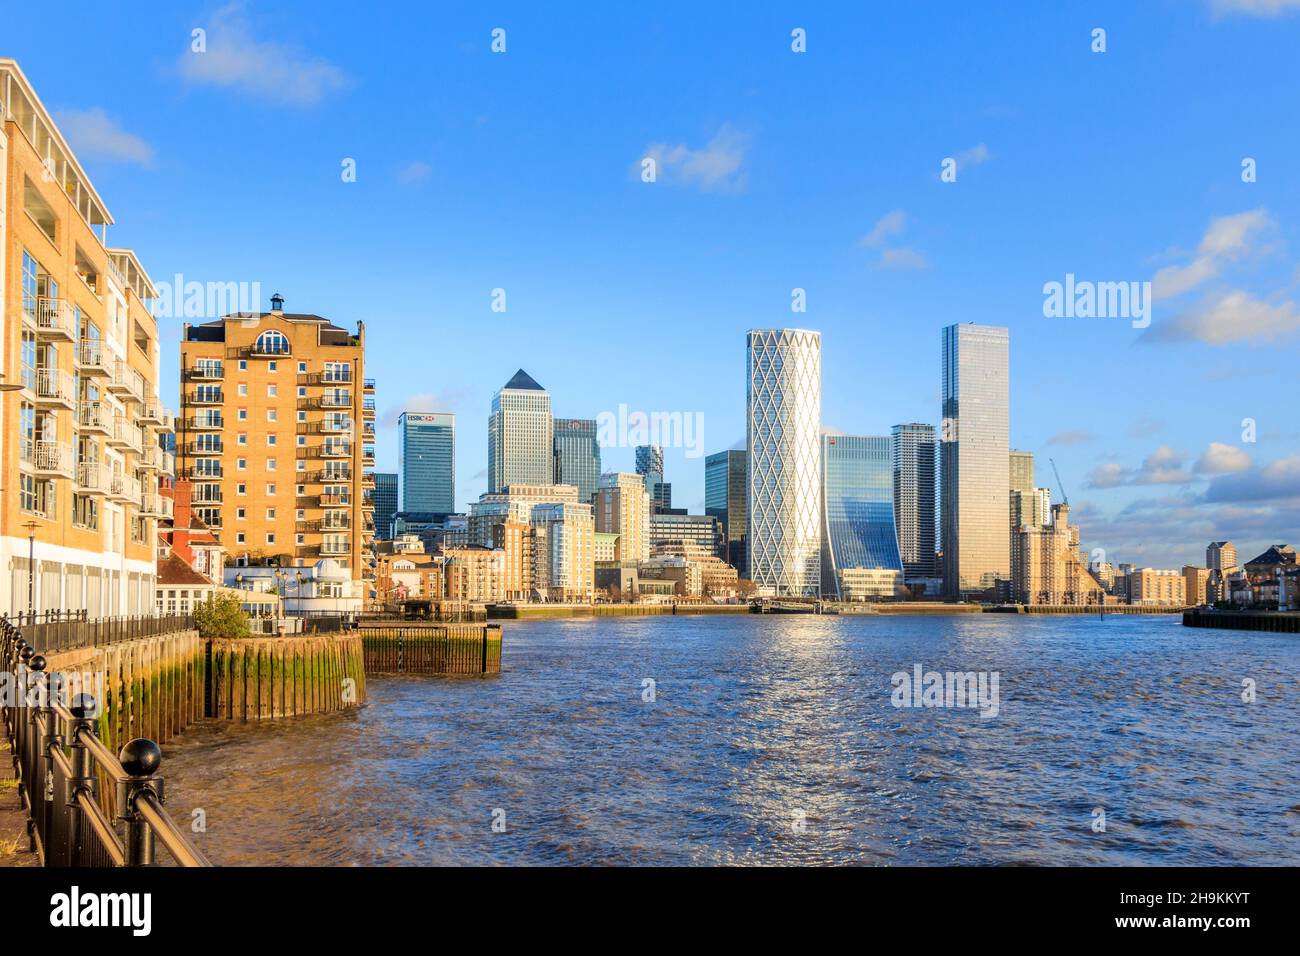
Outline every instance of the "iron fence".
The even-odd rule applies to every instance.
[[[128,742],[115,757],[95,733],[98,702],[89,694],[77,694],[68,701],[59,675],[45,673],[46,661],[8,619],[0,620],[0,665],[12,675],[9,692],[0,703],[0,716],[12,749],[21,802],[27,815],[30,845],[46,866],[148,866],[156,863],[156,847],[160,842],[178,866],[206,867],[211,865],[164,810],[164,780],[158,773],[163,753],[155,741],[140,738]],[[112,800],[101,799],[100,779],[113,787]]]
[[[125,641],[195,628],[195,623],[191,615],[109,617],[90,620],[83,611],[19,614],[10,624],[21,629],[24,640],[38,653],[45,654],[94,646],[104,646]]]

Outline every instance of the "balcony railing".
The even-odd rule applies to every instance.
[[[342,493],[323,493],[318,496],[321,507],[341,507],[350,506],[352,502],[352,498],[350,494]]]
[[[185,448],[186,454],[193,456],[220,456],[223,452],[223,443],[218,435],[216,442],[192,442],[186,443]]]
[[[76,361],[80,369],[86,374],[98,376],[105,376],[109,374],[112,358],[100,340],[82,340],[77,344],[76,353]]]
[[[187,404],[196,406],[219,405],[224,404],[223,391],[219,388],[211,387],[198,389],[188,393],[186,397]]]
[[[173,518],[174,504],[173,499],[156,493],[145,493],[141,497],[140,512],[143,517]]]
[[[320,448],[320,452],[322,456],[328,458],[351,458],[353,454],[353,445],[349,442],[325,442]]]
[[[137,451],[141,449],[140,431],[137,425],[124,415],[118,414],[114,416],[107,440],[110,445]]]
[[[140,372],[130,367],[124,359],[114,359],[110,372],[107,387],[110,391],[136,401],[143,401],[144,393],[144,379]]]
[[[137,418],[141,423],[159,426],[165,430],[170,429],[172,416],[165,406],[160,402],[153,400],[146,400],[142,405]]]
[[[36,326],[39,336],[47,338],[61,338],[73,341],[77,339],[76,317],[71,303],[60,298],[37,296],[23,296],[23,309],[25,317]]]
[[[222,488],[218,485],[195,485],[193,489],[191,499],[193,504],[221,504],[223,500]]]
[[[109,492],[110,497],[124,501],[139,501],[142,495],[140,481],[133,476],[122,473],[112,473]]]
[[[38,404],[62,404],[72,408],[76,397],[75,382],[71,374],[58,368],[44,367],[31,370],[31,388],[35,395]]]
[[[22,443],[22,460],[33,467],[37,472],[54,473],[71,476],[73,472],[73,449],[69,443],[59,441],[24,439]]]
[[[215,366],[205,365],[196,365],[187,370],[187,377],[191,380],[203,381],[220,380],[224,377],[224,367],[220,365]]]
[[[350,540],[346,538],[334,539],[328,539],[323,540],[320,546],[320,553],[323,555],[346,555],[350,553],[351,549],[351,545]]]
[[[201,459],[195,465],[185,469],[180,477],[184,477],[194,481],[213,481],[222,480],[224,476],[221,460],[216,459]]]
[[[111,431],[113,418],[111,410],[100,402],[81,402],[78,411],[77,424],[80,429],[86,431],[97,431],[107,434]]]
[[[107,465],[97,462],[89,462],[83,461],[77,465],[76,484],[79,491],[83,493],[103,495],[109,493],[111,482],[111,472]]]
[[[219,414],[208,414],[191,417],[188,421],[188,427],[192,430],[205,430],[220,431],[223,427],[223,417]]]

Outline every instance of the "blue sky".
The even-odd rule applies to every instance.
[[[1038,484],[1055,486],[1047,459],[1054,456],[1089,547],[1105,547],[1111,560],[1161,565],[1201,562],[1206,541],[1228,536],[1248,552],[1300,537],[1300,429],[1291,406],[1300,327],[1296,91],[1300,84],[1300,0],[1152,0],[1138,4],[795,4],[711,3],[565,4],[143,3],[105,17],[102,3],[7,8],[2,54],[16,58],[62,126],[117,220],[109,243],[134,247],[155,279],[253,283],[345,325],[367,321],[369,373],[379,380],[380,469],[396,468],[395,420],[401,408],[457,413],[459,502],[485,490],[486,422],[491,394],[521,366],[551,391],[557,416],[590,417],[619,408],[703,413],[707,452],[744,439],[744,330],[790,324],[823,332],[823,423],[846,433],[883,434],[897,421],[938,421],[941,326],[959,320],[1011,328],[1012,443],[1039,456]],[[1127,318],[1045,318],[1043,286],[1070,273],[1091,281],[1154,281],[1152,326],[1136,330]],[[703,507],[703,461],[669,448],[665,467],[678,505]],[[176,396],[179,320],[165,319],[164,395]],[[632,470],[632,449],[606,449],[605,467]],[[640,160],[658,158],[657,182],[639,180]],[[790,312],[794,287],[806,289],[807,313]],[[792,52],[792,29],[806,30],[807,52]],[[505,29],[506,52],[491,52],[492,29]],[[956,182],[939,177],[946,157],[957,159]],[[495,288],[506,290],[507,312],[490,310]],[[195,28],[205,30],[206,53],[190,52]],[[1255,160],[1256,182],[1242,182],[1242,159]],[[1105,29],[1106,52],[1092,52],[1094,28]],[[340,175],[346,159],[356,161],[355,183]]]

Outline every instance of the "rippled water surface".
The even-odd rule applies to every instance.
[[[987,615],[841,618],[801,616],[676,617],[506,623],[502,675],[488,680],[373,676],[367,705],[358,712],[259,725],[204,725],[165,748],[170,809],[183,820],[201,806],[209,828],[195,840],[219,864],[600,864],[781,863],[944,864],[1300,864],[1300,637],[1183,628],[1176,617],[1051,617]],[[927,670],[999,672],[1000,714],[983,720],[975,710],[894,708],[890,676],[919,663]],[[1258,700],[1242,703],[1242,679],[1255,680]],[[644,678],[656,681],[656,702],[642,701]],[[504,810],[506,833],[492,832],[493,811]],[[1105,808],[1105,833],[1092,830],[1096,807]]]

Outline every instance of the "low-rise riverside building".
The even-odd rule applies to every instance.
[[[497,549],[504,553],[502,600],[516,602],[542,601],[589,602],[594,598],[595,528],[591,505],[580,501],[578,487],[569,485],[511,485],[498,492],[487,493],[471,505],[467,534],[470,546]]]
[[[1105,593],[1100,582],[1079,557],[1079,529],[1069,524],[1069,506],[1063,503],[1051,506],[1051,523],[1043,527],[1020,526],[1012,535],[1012,600],[1029,605],[1104,605]]]
[[[1134,605],[1159,606],[1182,606],[1188,603],[1186,595],[1185,579],[1181,571],[1147,568],[1140,568],[1129,573],[1128,578],[1129,602]]]
[[[77,611],[92,617],[151,614],[156,603],[158,521],[170,515],[171,500],[159,493],[173,466],[159,441],[173,426],[159,393],[160,337],[148,304],[158,294],[133,250],[108,245],[107,232],[114,219],[30,82],[13,59],[0,59],[0,307],[3,311],[2,381],[19,389],[0,393],[0,484],[5,490],[0,507],[0,614]]]
[[[643,476],[631,473],[606,472],[598,481],[594,510],[595,528],[599,532],[619,535],[616,544],[616,561],[643,561],[649,559],[651,552],[650,528],[651,500]]]
[[[1204,605],[1213,601],[1210,582],[1211,569],[1193,566],[1184,566],[1182,570],[1186,603],[1195,606]]]

